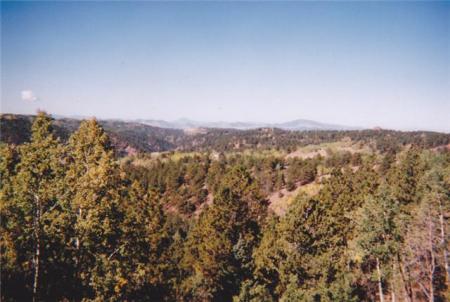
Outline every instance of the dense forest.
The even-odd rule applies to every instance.
[[[180,131],[120,122],[53,120],[43,112],[32,118],[3,115],[1,122],[2,140],[0,152],[1,250],[1,301],[8,301],[289,301],[378,301],[437,302],[450,300],[448,221],[450,214],[450,135],[430,132],[406,132],[382,130],[297,132],[274,129],[237,130],[213,128],[195,135]]]

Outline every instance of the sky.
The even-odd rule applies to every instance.
[[[421,129],[450,132],[450,2],[279,2],[1,2],[1,112],[32,114],[39,108],[53,114],[72,116],[93,116],[104,118],[175,120],[181,118],[205,121],[282,122],[301,118],[351,126],[391,128],[405,130]]]

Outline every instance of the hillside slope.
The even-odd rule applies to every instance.
[[[240,151],[248,149],[258,150],[265,149],[279,149],[292,151],[301,146],[316,144],[336,142],[345,139],[366,144],[379,151],[384,152],[398,145],[416,144],[428,148],[450,144],[450,134],[423,131],[407,132],[388,130],[326,130],[292,131],[275,128],[261,128],[244,130],[215,128],[202,128],[196,131],[162,128],[135,122],[129,122],[118,120],[98,120],[101,125],[110,137],[119,154],[132,154],[140,152],[159,152],[176,150],[185,151],[215,151],[219,152]],[[1,114],[0,119],[0,141],[12,144],[19,144],[29,141],[31,125],[35,116],[31,115]],[[77,119],[65,118],[53,119],[54,131],[64,141],[77,129],[81,121]]]

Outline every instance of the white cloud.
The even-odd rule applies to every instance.
[[[27,101],[33,102],[38,100],[37,96],[35,95],[33,91],[29,90],[24,90],[22,91],[21,92],[21,96],[22,100]]]

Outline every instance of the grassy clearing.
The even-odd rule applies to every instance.
[[[348,139],[345,139],[340,141],[328,143],[324,143],[315,145],[309,145],[299,148],[295,151],[287,154],[287,158],[297,157],[304,158],[311,158],[320,155],[326,157],[329,152],[335,153],[338,152],[343,152],[347,151],[353,153],[373,154],[369,146],[360,144],[361,143],[355,143]]]
[[[249,156],[257,158],[276,157],[285,157],[287,154],[287,152],[283,150],[269,149],[259,150],[248,149],[241,151],[229,152],[225,154],[228,157],[232,157],[238,155],[245,156]]]
[[[127,156],[121,159],[120,160],[120,165],[129,162],[136,166],[140,166],[148,168],[151,167],[152,163],[157,159],[164,162],[167,161],[178,161],[184,158],[189,157],[200,156],[204,154],[200,152],[185,152],[172,151],[168,152],[158,152],[146,153],[145,155],[131,156]]]
[[[295,190],[291,191],[287,191],[286,189],[272,193],[269,197],[269,204],[270,202],[269,208],[274,211],[278,215],[284,215],[288,209],[289,206],[295,199],[300,193],[305,193],[310,196],[313,196],[317,194],[322,186],[321,184],[314,182],[309,184],[298,186]]]

